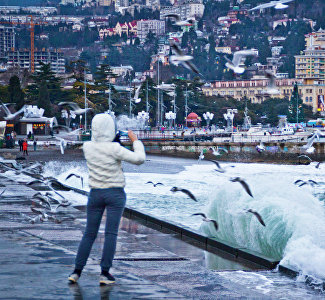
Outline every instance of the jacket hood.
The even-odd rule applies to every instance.
[[[115,128],[115,123],[113,119],[110,115],[105,113],[101,113],[101,114],[94,115],[96,116],[92,119],[92,141],[97,142],[112,142],[114,139],[116,135]]]

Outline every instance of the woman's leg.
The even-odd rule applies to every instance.
[[[105,200],[107,212],[106,218],[105,237],[104,247],[102,255],[101,265],[102,271],[107,271],[107,273],[112,265],[112,262],[115,254],[118,230],[121,217],[122,216],[126,201],[126,195],[123,188],[112,188],[107,190],[105,193]]]
[[[97,236],[98,231],[101,221],[103,213],[105,209],[105,203],[100,190],[91,190],[88,200],[87,209],[87,222],[86,229],[84,233],[83,237],[79,245],[78,251],[75,262],[75,268],[81,271],[86,264],[88,258],[93,244]]]

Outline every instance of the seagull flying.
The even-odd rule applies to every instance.
[[[208,160],[208,161],[212,162],[216,165],[218,169],[216,169],[214,170],[220,173],[225,173],[226,171],[221,167],[219,162],[215,160]]]
[[[288,8],[288,5],[284,4],[287,3],[294,1],[295,0],[279,0],[277,1],[271,1],[268,3],[261,4],[249,10],[250,11],[260,10],[268,8],[270,8],[274,7],[276,9],[283,9]]]
[[[17,116],[23,112],[24,112],[25,107],[24,105],[21,109],[14,113],[11,113],[7,106],[1,101],[0,101],[2,109],[3,109],[6,114],[6,118],[5,116],[4,118],[6,121],[15,119]]]
[[[189,191],[189,190],[176,187],[173,187],[170,191],[174,192],[178,192],[179,191],[184,193],[188,196],[193,200],[196,202],[198,202],[194,195]]]
[[[213,223],[216,230],[217,232],[218,230],[218,224],[216,220],[211,219],[207,218],[205,214],[203,213],[194,213],[196,214],[192,214],[192,216],[198,216],[196,215],[202,216],[202,220],[205,222],[211,222]]]
[[[61,102],[57,105],[62,106],[70,106],[74,114],[78,115],[85,114],[83,113],[90,111],[88,110],[92,110],[92,108],[87,108],[81,109],[77,103],[73,102]]]
[[[175,23],[174,24],[178,26],[193,26],[195,23],[195,18],[188,18],[182,21],[180,15],[176,14],[169,14],[164,17],[166,18],[170,18],[175,19]]]
[[[151,182],[153,181],[149,181],[145,184],[149,184],[150,183],[155,187],[158,185],[163,185],[163,184],[159,182],[155,183]]]
[[[269,82],[269,84],[265,91],[268,94],[273,95],[280,94],[280,92],[278,88],[277,90],[276,81],[276,76],[270,71],[266,70],[265,72],[265,76],[268,78]]]
[[[251,209],[248,209],[247,212],[252,213],[257,218],[261,225],[266,226],[260,214],[257,212]]]
[[[138,88],[136,90],[134,95],[133,100],[135,103],[139,103],[141,102],[141,98],[139,98],[140,88],[141,90],[141,83]]]
[[[53,183],[57,183],[58,181],[54,178],[50,177],[48,178],[40,179],[36,179],[27,183],[27,185],[32,185],[36,183],[41,183],[47,186],[55,193],[63,199],[65,199],[62,195],[55,190],[52,185]]]
[[[170,46],[174,54],[169,57],[171,63],[177,66],[180,64],[181,64],[186,68],[192,71],[197,74],[201,75],[198,69],[197,68],[191,61],[193,58],[193,56],[189,55],[185,55],[181,49],[178,45],[173,39],[170,39]]]
[[[308,141],[307,144],[302,146],[301,149],[302,150],[307,153],[310,154],[314,153],[315,149],[313,146],[312,146],[315,141],[316,137],[319,142],[321,134],[321,133],[318,129],[311,137]]]
[[[245,69],[245,68],[240,66],[245,60],[247,56],[256,56],[256,52],[252,50],[242,50],[240,51],[236,51],[233,56],[233,60],[232,61],[230,60],[226,57],[224,58],[227,60],[226,67],[233,70],[233,72],[237,74],[241,74],[244,73]]]
[[[256,149],[258,153],[261,153],[265,151],[265,147],[262,141],[260,141],[260,144],[256,146]]]
[[[244,180],[245,179],[243,179],[239,177],[234,177],[236,178],[231,178],[230,181],[233,182],[239,182],[248,194],[252,197],[253,197],[252,193],[248,185]]]
[[[211,148],[209,149],[212,153],[212,154],[216,156],[220,156],[222,155],[221,151],[225,153],[228,153],[228,150],[223,148],[219,148],[217,145],[217,148],[213,147],[209,147]]]
[[[205,156],[204,157],[203,150],[201,150],[201,151],[198,158],[198,163],[202,160],[203,160]]]
[[[83,177],[74,173],[69,174],[65,179],[66,180],[67,180],[72,177],[74,176],[75,177],[80,178],[82,187],[83,187]]]
[[[305,181],[301,180],[297,180],[293,183],[296,185],[298,185],[298,187],[301,187],[307,184],[311,185],[313,188],[315,185],[319,185],[318,184],[316,181],[312,180]]]

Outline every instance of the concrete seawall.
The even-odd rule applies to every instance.
[[[168,156],[174,156],[188,158],[197,158],[199,153],[202,151],[207,159],[216,159],[209,149],[212,147],[216,147],[220,150],[224,149],[228,153],[221,151],[222,155],[218,156],[218,160],[245,162],[273,162],[297,164],[304,164],[309,163],[309,160],[305,158],[298,158],[299,155],[305,153],[300,148],[307,143],[277,142],[264,143],[265,151],[261,153],[257,153],[256,146],[260,144],[255,142],[245,143],[240,143],[226,142],[222,143],[206,142],[163,141],[143,141],[147,153],[152,154]],[[320,161],[325,160],[325,143],[314,143],[315,150],[315,154],[307,154],[310,158],[316,161]],[[131,143],[125,142],[124,145],[130,147]]]

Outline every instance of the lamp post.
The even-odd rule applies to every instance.
[[[142,129],[143,129],[146,123],[149,118],[149,113],[146,112],[142,110],[141,112],[138,112],[137,118],[140,122],[141,120],[142,125],[141,123],[142,127],[141,125]]]
[[[85,109],[85,133],[87,130],[87,107],[88,109],[87,96],[86,98],[87,94],[87,90],[86,83],[87,85],[86,78],[86,67],[84,70],[84,93]]]
[[[171,111],[170,111],[166,113],[165,112],[165,117],[168,121],[169,125],[169,128],[171,128],[172,123],[176,118],[176,113],[175,113]]]
[[[227,113],[226,113],[223,115],[225,119],[227,122],[227,128],[229,129],[230,125],[231,127],[231,131],[233,134],[233,120],[236,112],[237,114],[238,112],[238,110],[236,109],[227,109]]]
[[[62,109],[61,116],[64,120],[65,118],[65,123],[68,128],[70,127],[71,119],[75,119],[76,118],[76,114],[73,112],[68,111],[64,109],[63,111]]]
[[[212,119],[213,119],[214,115],[213,113],[207,112],[203,114],[203,118],[206,120],[207,126],[209,126]]]

